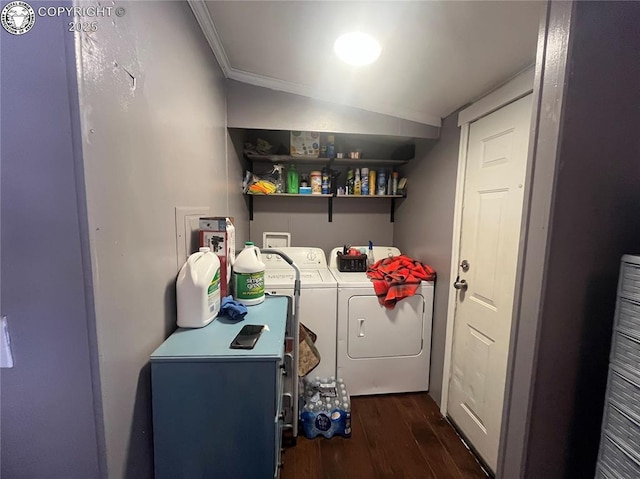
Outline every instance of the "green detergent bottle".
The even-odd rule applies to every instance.
[[[287,193],[292,194],[299,194],[299,176],[294,164],[291,164],[287,173]]]

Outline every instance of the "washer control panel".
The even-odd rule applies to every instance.
[[[284,247],[276,249],[281,251],[292,259],[300,269],[319,269],[327,267],[326,257],[324,252],[321,248],[309,247]],[[268,254],[262,254],[262,260],[265,264],[266,269],[280,269],[288,267],[288,263],[280,256],[270,253]]]

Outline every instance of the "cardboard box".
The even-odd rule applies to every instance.
[[[319,156],[320,148],[320,135],[318,132],[300,131],[291,131],[290,138],[290,152],[291,156],[302,157],[312,157],[316,158]]]
[[[201,217],[199,223],[199,230],[200,246],[207,246],[211,248],[211,251],[217,254],[220,260],[221,282],[221,297],[229,295],[230,291],[229,285],[231,277],[231,268],[234,261],[236,248],[235,243],[235,229],[232,218],[224,217]]]

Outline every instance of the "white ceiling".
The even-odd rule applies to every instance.
[[[440,119],[507,80],[534,62],[539,21],[543,12],[544,2],[518,1],[413,1],[369,2],[302,1],[207,1],[203,3],[194,1],[190,3],[227,77],[248,83],[344,104],[420,122],[439,126]],[[382,54],[375,64],[363,67],[351,67],[338,60],[333,51],[333,43],[340,34],[356,30],[371,33],[382,45]]]

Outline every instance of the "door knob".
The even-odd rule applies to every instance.
[[[453,287],[458,290],[466,291],[468,287],[467,281],[463,279],[461,280],[459,276],[458,276],[453,284]]]

